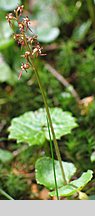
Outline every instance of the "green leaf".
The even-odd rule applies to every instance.
[[[19,117],[13,119],[9,128],[10,136],[9,134],[9,139],[16,139],[18,143],[23,142],[25,142],[31,145],[40,145],[44,144],[45,140],[48,139],[49,141],[49,136],[47,124],[46,114],[45,109],[39,109],[38,111],[32,112],[27,112],[22,115]],[[63,112],[62,109],[58,108],[51,108],[50,110],[51,118],[52,120],[55,133],[57,139],[60,139],[62,136],[67,134],[71,132],[71,130],[77,126],[76,122],[74,117],[72,117],[71,113],[67,112]]]
[[[91,155],[90,160],[91,158],[91,162],[95,162],[95,150]]]
[[[2,21],[1,23],[0,21],[0,51],[5,49],[12,45],[14,42],[15,41],[11,38],[9,37],[12,35],[12,31],[9,25],[6,21]]]
[[[24,114],[17,118],[15,118],[13,119],[10,127],[9,128],[10,133],[9,138],[10,139],[16,139],[18,143],[25,142],[29,144],[30,145],[42,145],[45,141],[46,140],[44,131],[43,126],[44,128],[43,116],[41,116],[42,118],[41,120],[40,117],[38,114],[40,112],[28,112]],[[42,122],[42,127],[41,125]]]
[[[58,14],[54,6],[54,1],[56,0],[49,0],[51,1],[47,0],[43,1],[44,0],[37,0],[33,3],[32,8],[33,12],[34,12],[32,17],[35,21],[36,19],[36,24],[34,28],[35,33],[38,35],[38,39],[40,42],[49,43],[55,40],[59,35],[60,31],[58,27],[59,23],[59,19]]]
[[[14,84],[15,80],[15,75],[7,63],[4,62],[1,55],[0,56],[0,82],[6,82],[12,85]]]
[[[54,173],[52,163],[52,159],[48,157],[43,157],[39,159],[36,162],[35,169],[36,169],[35,173],[36,171],[36,179],[38,184],[41,184],[45,186],[49,189],[51,190],[55,189]],[[69,182],[69,181],[76,171],[76,170],[75,166],[71,163],[66,162],[62,162],[64,169],[67,182]],[[64,185],[63,178],[61,172],[60,166],[58,161],[56,159],[55,161],[55,165],[57,180],[58,187],[62,187],[60,186]]]
[[[13,158],[13,154],[10,152],[6,150],[0,149],[0,162],[5,163],[6,163],[12,160]]]
[[[40,42],[48,43],[53,41],[58,37],[60,32],[58,28],[56,27],[50,27],[44,28],[46,27],[42,27],[37,29],[38,39]]]
[[[19,0],[0,0],[0,9],[7,11],[10,11],[14,9],[18,6],[19,3],[20,5],[21,1]]]
[[[83,23],[79,26],[75,28],[73,32],[72,39],[74,39],[76,41],[80,41],[84,39],[89,30],[91,26],[91,22],[89,19],[87,22]]]
[[[92,178],[93,171],[92,170],[88,170],[88,171],[82,174],[81,177],[76,180],[72,181],[68,184],[64,186],[59,189],[58,190],[59,196],[70,196],[77,192],[82,190],[85,186]],[[52,192],[50,192],[51,197],[52,196],[55,196],[56,194],[56,192],[54,191]]]
[[[47,28],[47,25],[51,27],[58,26],[59,24],[59,19],[58,14],[55,7],[54,8],[55,0],[36,0],[32,5],[32,9],[34,13],[34,17],[35,15],[34,19],[36,19],[38,23],[38,26],[42,27],[40,26],[45,25]]]
[[[61,137],[70,133],[71,133],[71,130],[76,127],[78,126],[76,122],[76,120],[73,116],[72,118],[72,114],[69,112],[63,112],[61,108],[52,108],[51,110],[50,108],[51,117],[53,124],[54,129],[56,137],[56,139],[60,139]],[[49,140],[49,136],[48,129],[46,126],[45,130],[45,134],[47,139]],[[47,123],[46,124],[47,126]],[[51,136],[52,138],[52,135]]]

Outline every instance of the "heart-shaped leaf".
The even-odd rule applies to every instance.
[[[72,38],[76,41],[80,41],[84,39],[89,30],[91,26],[91,22],[89,19],[87,22],[83,23],[78,27],[75,28],[73,33]]]
[[[44,144],[45,140],[48,139],[49,141],[49,136],[47,124],[46,114],[45,109],[39,109],[38,111],[32,112],[27,112],[22,115],[19,117],[13,119],[9,128],[10,136],[9,134],[9,139],[16,139],[18,143],[22,142],[25,142],[31,145],[40,145]],[[70,133],[73,128],[77,127],[77,125],[74,117],[72,117],[72,114],[68,112],[63,112],[62,109],[58,108],[50,108],[51,119],[52,119],[54,129],[55,133],[57,139],[60,139],[62,136],[67,134]]]
[[[0,0],[0,8],[1,10],[10,11],[14,9],[18,6],[19,3],[20,5],[21,1],[19,0]]]
[[[37,29],[38,39],[40,42],[48,43],[53,41],[58,37],[59,33],[60,33],[59,28],[55,27],[46,27],[48,28],[42,27],[44,28],[39,28]]]
[[[2,21],[1,23],[0,21],[0,51],[7,48],[7,47],[11,46],[14,42],[15,41],[11,38],[9,37],[12,35],[12,31],[9,25],[6,21]]]
[[[0,82],[6,82],[10,84],[11,85],[13,85],[15,83],[16,77],[16,76],[11,69],[7,63],[5,63],[1,55],[0,56]]]
[[[91,161],[91,162],[95,162],[95,151],[93,152],[92,153],[90,157]]]
[[[40,42],[49,43],[55,40],[59,35],[60,31],[58,27],[59,23],[59,19],[58,14],[54,6],[54,0],[53,1],[45,0],[46,1],[41,0],[37,0],[35,1],[34,1],[32,5],[32,9],[34,13],[33,17],[32,18],[37,21],[36,22],[32,29],[38,36],[38,39]]]
[[[60,196],[70,196],[77,192],[82,190],[85,186],[92,178],[93,171],[92,170],[88,170],[88,171],[82,174],[81,177],[76,180],[72,181],[68,184],[64,186],[59,189],[58,190],[59,197]],[[51,197],[52,196],[55,196],[56,194],[56,192],[54,191],[52,192],[50,192]]]
[[[45,186],[50,190],[53,190],[55,187],[54,174],[52,162],[52,159],[48,157],[43,157],[39,159],[36,162],[35,168],[36,170],[36,179],[38,184],[41,184]],[[62,162],[64,169],[67,182],[69,182],[69,181],[76,171],[76,170],[75,166],[71,163],[66,162]],[[60,186],[64,185],[63,179],[59,163],[59,161],[55,160],[55,167],[57,179],[57,183],[58,187],[62,187]]]
[[[13,154],[10,152],[6,150],[0,149],[0,162],[5,163],[6,163],[12,160],[13,158]]]

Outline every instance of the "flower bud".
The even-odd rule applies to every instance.
[[[21,13],[19,14],[22,14],[24,6],[25,5],[20,5],[22,6],[18,6],[16,11],[19,12]]]
[[[31,68],[29,67],[31,66],[27,63],[24,64],[24,62],[21,66],[21,69],[24,70]]]

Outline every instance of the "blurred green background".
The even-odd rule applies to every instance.
[[[68,161],[72,161],[78,168],[78,174],[88,169],[95,171],[95,1],[93,0],[12,0],[0,0],[0,148],[5,152],[0,152],[0,186],[4,189],[11,195],[17,199],[30,199],[34,197],[31,191],[31,174],[27,181],[26,173],[30,174],[31,167],[34,163],[36,157],[40,150],[31,147],[17,155],[13,161],[9,155],[9,160],[6,160],[8,151],[12,154],[22,148],[20,144],[17,144],[8,140],[8,127],[10,124],[12,118],[31,110],[33,111],[44,106],[43,102],[34,74],[31,70],[27,73],[23,73],[22,78],[18,82],[18,75],[20,71],[20,67],[23,60],[21,57],[22,51],[13,39],[12,36],[13,33],[5,17],[7,13],[11,12],[20,4],[24,4],[24,16],[28,15],[31,20],[31,29],[38,35],[38,39],[42,46],[44,51],[47,55],[36,60],[36,66],[39,71],[43,85],[47,91],[48,105],[51,107],[60,107],[65,111],[71,111],[76,118],[79,125],[77,129],[73,131],[71,135],[64,137],[59,143],[61,153],[63,158]],[[51,65],[68,82],[68,88],[64,85],[56,78],[52,74],[47,68],[46,64]],[[92,181],[86,190],[87,190],[89,196],[95,194],[95,183]],[[78,96],[80,104],[79,104],[69,88],[74,88]],[[35,184],[35,178],[33,175],[33,180]],[[5,159],[4,159],[2,155],[4,153]]]

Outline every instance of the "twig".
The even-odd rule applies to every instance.
[[[50,64],[46,63],[45,62],[45,67],[52,75],[56,77],[59,82],[63,84],[66,88],[69,87],[69,90],[73,96],[76,100],[77,103],[80,104],[80,98],[78,94],[72,85],[70,84],[69,83],[61,74],[58,74],[60,73],[56,71]]]
[[[49,51],[53,51],[54,50],[59,49],[59,45],[58,45],[55,43],[51,44],[46,46],[45,44],[44,49],[45,52]]]
[[[14,151],[13,152],[13,156],[15,157],[19,155],[21,153],[29,148],[29,146],[27,145],[22,146],[21,148]]]

